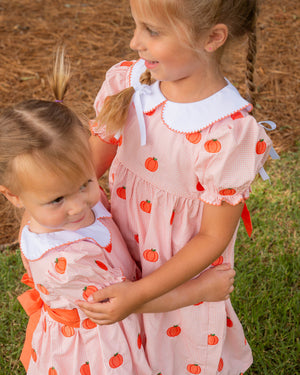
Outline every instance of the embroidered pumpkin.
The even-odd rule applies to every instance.
[[[223,368],[224,362],[223,364],[223,360],[221,357],[218,365],[218,372],[221,372]]]
[[[157,261],[159,257],[157,252],[156,249],[148,249],[143,252],[143,256],[147,261],[151,262],[155,262]]]
[[[175,209],[174,211],[173,209],[170,221],[170,225],[172,225],[174,220],[175,213]]]
[[[140,350],[142,346],[142,342],[141,335],[139,332],[137,339],[137,345]]]
[[[48,373],[48,375],[57,375],[57,372],[55,368],[54,367],[50,367],[52,368],[49,368]]]
[[[140,204],[141,209],[145,212],[148,213],[152,212],[151,211],[152,205],[150,201],[148,200],[144,201],[143,200]]]
[[[158,163],[157,159],[153,157],[150,157],[146,159],[145,164],[146,169],[152,172],[155,172],[158,168]]]
[[[31,356],[34,362],[38,361],[37,360],[37,356],[36,352],[32,347],[31,352]]]
[[[86,318],[82,323],[83,328],[88,329],[92,329],[98,326],[97,325],[97,324],[93,322],[93,321],[88,318]]]
[[[102,262],[97,260],[95,260],[95,262],[97,265],[97,266],[106,271],[108,270],[107,266]]]
[[[89,362],[87,362],[83,364],[80,368],[80,374],[83,375],[91,375],[90,369]]]
[[[155,113],[156,109],[155,107],[154,109],[144,113],[148,116],[151,116]]]
[[[227,327],[232,327],[233,325],[233,324],[232,320],[228,317],[227,318]]]
[[[75,333],[75,329],[72,327],[65,325],[63,326],[62,326],[61,330],[62,334],[66,337],[72,337]]]
[[[257,142],[256,147],[256,153],[259,154],[263,154],[265,152],[266,148],[266,141],[265,143],[264,139],[261,139]]]
[[[227,189],[223,189],[219,191],[219,194],[223,196],[230,196],[235,194],[236,192],[236,190],[232,188],[225,188]]]
[[[244,117],[242,113],[240,112],[235,112],[235,113],[231,115],[232,120],[237,120],[235,119],[243,118]]]
[[[139,236],[140,235],[136,234],[134,236],[135,241],[138,243],[139,243]]]
[[[119,187],[116,192],[117,192],[117,195],[122,199],[126,200],[126,187],[122,186],[124,187]]]
[[[167,333],[168,336],[170,337],[174,337],[178,336],[181,332],[181,328],[177,325],[175,325],[173,326],[168,328]]]
[[[218,153],[221,149],[221,144],[217,139],[213,139],[208,141],[204,144],[204,146],[206,151],[210,153]]]
[[[192,374],[199,374],[201,373],[201,369],[199,365],[197,364],[189,364],[187,367],[187,371]]]
[[[48,295],[49,295],[49,291],[41,284],[37,284],[37,287],[43,294]]]
[[[214,334],[210,334],[209,336],[208,334],[208,345],[216,345],[219,341],[218,337]]]
[[[186,134],[186,139],[190,142],[194,144],[195,144],[199,143],[202,137],[200,130],[199,132],[192,133]]]
[[[123,66],[121,67],[125,66],[129,67],[133,65],[133,62],[131,61],[125,61],[121,62],[120,66]]]
[[[116,368],[121,366],[123,362],[123,358],[121,354],[117,353],[112,357],[110,358],[109,363],[110,367],[112,368]]]
[[[220,256],[219,258],[215,260],[212,264],[214,266],[221,265],[223,262],[223,256]]]
[[[58,257],[60,258],[56,258],[55,263],[55,268],[56,272],[58,272],[60,274],[64,274],[66,269],[67,262],[66,258],[62,257]]]
[[[109,245],[106,246],[105,249],[109,254],[112,250],[112,244],[110,241]]]
[[[92,285],[88,286],[86,286],[83,290],[83,298],[86,300],[88,300],[89,296],[96,292],[97,291],[98,291],[97,287]]]
[[[196,189],[199,191],[204,191],[205,189],[204,188],[198,180],[197,186],[196,184]]]

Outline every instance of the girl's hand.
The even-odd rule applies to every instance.
[[[133,312],[137,310],[140,306],[138,294],[136,290],[134,282],[125,281],[120,283],[115,284],[98,291],[93,294],[91,303],[82,301],[75,301],[79,307],[91,320],[100,325],[112,324],[125,318]]]

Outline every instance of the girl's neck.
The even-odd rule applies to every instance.
[[[174,102],[183,103],[190,103],[200,101],[207,98],[223,88],[227,85],[227,83],[219,69],[209,70],[203,74],[199,74],[195,76],[176,81],[166,81],[160,82],[160,89],[163,95],[169,100]]]

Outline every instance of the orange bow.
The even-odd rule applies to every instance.
[[[29,321],[27,326],[24,346],[21,354],[20,359],[24,366],[27,372],[31,356],[32,346],[31,346],[33,334],[39,321],[41,313],[41,309],[44,305],[44,308],[48,313],[50,317],[56,321],[65,325],[70,326],[76,328],[80,327],[80,318],[77,309],[75,308],[71,310],[63,309],[52,309],[47,305],[43,301],[40,297],[39,292],[34,288],[34,284],[33,279],[29,277],[27,273],[23,275],[21,280],[23,283],[31,287],[33,289],[28,290],[18,297],[18,299],[25,311],[29,317]]]

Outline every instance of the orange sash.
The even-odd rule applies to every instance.
[[[33,289],[28,290],[18,297],[18,299],[25,311],[29,317],[29,321],[27,326],[26,333],[25,341],[21,355],[20,359],[27,372],[31,356],[32,346],[31,346],[33,334],[39,321],[41,313],[41,309],[44,305],[44,308],[48,313],[51,318],[56,321],[65,325],[76,328],[80,327],[80,320],[78,312],[76,308],[71,310],[63,309],[52,309],[47,305],[43,301],[40,297],[39,293],[34,287],[34,283],[27,273],[23,275],[23,276],[21,281]]]
[[[245,202],[241,216],[242,220],[243,220],[245,228],[249,237],[251,237],[252,232],[253,228],[251,220],[250,213],[247,207],[246,203]]]

